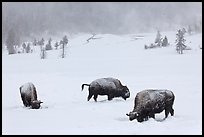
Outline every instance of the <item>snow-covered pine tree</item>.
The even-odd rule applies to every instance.
[[[28,43],[26,47],[26,53],[30,53],[31,48],[30,47],[30,43]]]
[[[45,59],[47,54],[45,49],[44,45],[40,45],[40,55],[41,59]]]
[[[45,59],[47,55],[44,44],[44,38],[42,38],[38,43],[40,46],[40,55],[41,59]]]
[[[37,45],[37,41],[38,40],[34,39],[33,44],[35,47]]]
[[[24,54],[26,51],[26,46],[25,41],[22,45],[23,51]]]
[[[162,40],[162,36],[161,38],[162,34],[161,36],[160,31],[157,31],[157,33],[156,37],[155,42],[157,45],[157,46],[161,46]]]
[[[46,44],[45,50],[52,50],[51,41],[52,41],[51,37],[48,41],[48,44]]]
[[[183,31],[179,29],[176,35],[176,50],[179,54],[183,54],[183,51],[186,47],[186,45],[184,44],[186,40],[184,39],[184,35]]]
[[[42,38],[39,42],[38,40],[38,44],[41,46],[44,45],[44,38]]]
[[[168,46],[168,40],[166,36],[165,36],[162,42],[162,47],[164,47]]]

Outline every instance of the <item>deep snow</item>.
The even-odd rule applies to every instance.
[[[34,53],[30,54],[23,54],[7,55],[6,51],[2,51],[2,134],[119,134],[195,134],[202,134],[202,52],[199,48],[202,44],[202,34],[197,34],[190,36],[186,36],[186,44],[192,48],[192,50],[184,51],[183,55],[178,54],[175,50],[175,46],[176,32],[161,32],[163,37],[166,35],[171,45],[168,47],[144,50],[144,44],[153,43],[157,33],[150,33],[123,35],[98,34],[99,39],[91,40],[88,44],[86,40],[92,35],[86,34],[81,34],[73,36],[69,39],[69,46],[66,50],[66,56],[64,59],[60,58],[61,50],[53,50],[47,52],[47,59],[40,59],[39,49],[35,46]],[[125,114],[133,110],[135,96],[139,91],[150,88],[157,89],[168,89],[174,92],[175,96],[174,109],[175,115],[163,120],[164,116],[164,112],[157,114],[155,119],[150,118],[149,120],[139,124],[136,120],[130,121]],[[107,101],[107,96],[98,96],[98,102],[94,102],[93,98],[87,102],[88,90],[87,86],[82,92],[80,86],[84,83],[89,83],[96,79],[104,77],[113,77],[121,80],[123,85],[127,85],[130,91],[130,97],[126,101],[121,98],[115,98],[111,101]],[[44,102],[41,109],[35,110],[24,108],[20,96],[19,86],[31,81],[36,87],[38,94],[38,99]]]

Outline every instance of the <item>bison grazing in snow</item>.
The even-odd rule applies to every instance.
[[[34,84],[29,82],[30,83],[27,83],[21,86],[20,89],[21,98],[25,107],[31,107],[33,109],[38,109],[40,108],[40,104],[42,103],[44,103],[39,100],[37,100],[37,92],[35,87]]]
[[[175,115],[174,114],[173,104],[174,102],[175,97],[172,91],[166,90],[158,90],[150,89],[148,90],[144,90],[136,94],[134,107],[133,111],[125,115],[129,116],[129,120],[131,121],[135,119],[137,119],[138,122],[143,122],[144,120],[148,120],[149,117],[154,118],[156,113],[161,113],[164,109],[165,111],[165,117],[166,119],[170,111],[171,116]]]
[[[121,97],[125,100],[130,97],[130,93],[128,88],[126,87],[128,86],[123,86],[119,80],[114,78],[100,78],[95,80],[89,84],[82,84],[82,91],[84,88],[84,86],[89,86],[89,94],[87,100],[89,101],[93,95],[94,100],[97,101],[98,94],[99,95],[106,95],[108,96],[108,100],[112,100],[115,97]]]

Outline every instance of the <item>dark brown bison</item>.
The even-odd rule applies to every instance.
[[[108,100],[112,100],[115,97],[121,97],[125,100],[130,97],[130,93],[128,88],[126,87],[128,86],[123,86],[119,80],[114,78],[100,78],[95,80],[89,84],[82,84],[82,91],[84,88],[84,86],[89,86],[89,94],[87,100],[89,101],[93,95],[94,100],[97,101],[98,94],[99,95],[106,95],[108,96]]]
[[[33,109],[38,109],[40,108],[40,104],[42,103],[44,103],[39,100],[37,100],[37,92],[35,87],[34,84],[29,82],[30,83],[27,83],[23,85],[19,88],[20,90],[21,98],[25,107],[29,107]]]
[[[137,119],[138,122],[143,122],[144,120],[148,120],[149,117],[154,118],[156,113],[161,113],[164,109],[165,111],[165,118],[167,118],[170,111],[171,116],[175,115],[174,114],[173,104],[174,102],[175,97],[172,91],[166,90],[158,90],[151,89],[147,90],[144,90],[136,94],[134,107],[133,111],[125,115],[129,116],[129,120],[131,121],[135,119]]]

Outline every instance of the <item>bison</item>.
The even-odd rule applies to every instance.
[[[148,120],[149,117],[154,118],[156,113],[161,113],[164,109],[165,111],[165,118],[167,118],[170,111],[171,116],[175,115],[174,114],[173,104],[174,102],[175,97],[173,92],[169,90],[162,90],[151,89],[147,90],[144,90],[136,94],[134,107],[133,111],[125,115],[129,116],[129,120],[131,121],[135,119],[137,119],[138,122],[142,122],[146,120]]]
[[[20,90],[21,98],[23,103],[25,107],[29,107],[33,109],[38,109],[40,108],[40,104],[42,103],[44,103],[39,100],[37,100],[37,92],[35,87],[33,83],[29,82],[24,84],[19,88]]]
[[[84,86],[88,86],[89,88],[89,94],[87,100],[89,101],[93,95],[94,100],[97,102],[97,99],[98,95],[107,95],[109,101],[113,99],[115,97],[121,97],[125,100],[130,97],[130,93],[128,88],[126,87],[128,86],[123,86],[119,80],[114,78],[101,78],[93,81],[89,84],[82,84],[82,91],[84,88]]]

